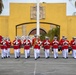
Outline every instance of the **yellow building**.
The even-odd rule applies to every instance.
[[[14,40],[15,36],[18,35],[20,36],[25,35],[29,35],[32,31],[36,29],[36,20],[31,18],[31,11],[32,13],[31,9],[33,6],[37,6],[35,4],[31,3],[10,3],[10,15],[8,16],[0,16],[0,35],[4,36],[5,37],[9,36],[11,40]],[[76,27],[75,29],[76,25],[76,16],[66,16],[66,4],[64,3],[41,3],[43,4],[39,4],[43,7],[44,7],[44,13],[45,11],[44,15],[44,19],[41,19],[40,22],[40,28],[42,31],[49,32],[47,31],[51,29],[51,25],[53,24],[54,25],[59,25],[60,27],[60,37],[61,39],[62,35],[68,36],[67,37],[70,41],[72,37],[75,36],[76,36]]]

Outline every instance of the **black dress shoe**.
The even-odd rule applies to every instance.
[[[4,59],[6,58],[5,56]]]
[[[67,59],[69,58],[67,57],[66,57]]]
[[[51,58],[49,56],[46,58]]]
[[[40,58],[40,57],[41,56],[37,57]]]
[[[17,57],[20,58],[20,56]]]
[[[3,58],[7,58],[7,56],[6,56]]]
[[[57,56],[57,58],[58,58],[58,57]]]
[[[3,57],[0,59],[5,59]]]
[[[30,58],[30,56],[29,56],[26,58]]]
[[[10,58],[10,56],[7,57]]]
[[[16,57],[19,58],[19,56]]]

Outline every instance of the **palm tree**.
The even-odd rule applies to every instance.
[[[42,33],[40,36],[40,39],[43,41],[44,40],[46,35],[48,35],[46,33]]]
[[[2,0],[0,0],[0,14],[1,14],[4,7],[3,4]]]
[[[52,41],[55,35],[56,36],[57,36],[59,41],[60,37],[60,27],[56,26],[56,28],[52,28],[54,29],[48,31],[47,35],[50,39]]]
[[[60,27],[58,26],[57,25],[55,29],[54,27],[51,31],[50,29],[45,35],[45,33],[41,34],[40,39],[43,40],[44,40],[46,35],[47,36],[51,39],[49,40],[52,41],[55,35],[56,36],[57,36],[59,41],[60,37]]]

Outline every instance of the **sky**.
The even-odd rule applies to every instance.
[[[42,2],[51,3],[66,3],[66,15],[68,16],[72,16],[75,11],[76,13],[76,7],[75,9],[74,3],[76,0],[39,0],[41,4]],[[4,8],[2,13],[1,16],[9,16],[10,14],[10,3],[36,3],[38,1],[36,0],[2,0],[4,5]]]

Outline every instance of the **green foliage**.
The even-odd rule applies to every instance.
[[[42,35],[41,33],[40,39],[43,40],[46,38],[44,37],[48,34],[43,33]]]
[[[55,29],[54,27],[51,31],[50,29],[47,34],[51,41],[53,40],[54,36],[57,36],[59,41],[60,37],[60,27],[58,26],[57,25]]]
[[[4,7],[3,4],[2,0],[0,0],[0,14],[1,14]]]
[[[55,29],[54,27],[51,31],[50,29],[47,34],[41,34],[40,39],[43,40],[44,40],[46,35],[47,36],[51,39],[49,40],[52,41],[55,35],[56,36],[57,36],[59,41],[60,37],[60,27],[58,26],[57,25]]]

